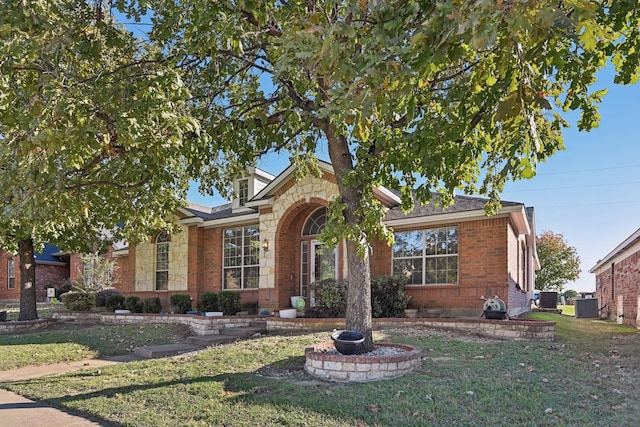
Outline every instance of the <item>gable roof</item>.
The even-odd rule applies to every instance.
[[[640,243],[640,227],[626,239],[610,252],[602,259],[597,261],[596,265],[589,270],[590,273],[594,273],[599,268],[608,263],[618,256],[623,253],[628,249],[639,243]]]
[[[484,207],[489,199],[480,197],[461,195],[454,196],[452,205],[444,208],[437,205],[438,193],[434,193],[430,203],[423,205],[417,204],[412,211],[405,214],[400,208],[400,193],[383,187],[374,187],[374,194],[381,202],[389,208],[384,218],[384,222],[390,226],[398,226],[429,222],[457,221],[467,219],[476,219],[480,216],[484,216]],[[295,166],[291,164],[245,204],[245,209],[241,210],[233,209],[230,203],[211,208],[191,203],[179,211],[185,216],[179,221],[185,225],[196,224],[202,227],[213,227],[245,221],[259,220],[258,208],[272,203],[274,194],[291,180],[295,171]],[[532,232],[535,228],[533,207],[525,208],[524,204],[517,202],[501,201],[501,208],[497,215],[508,215],[512,221],[518,233],[534,239]],[[318,165],[321,171],[334,174],[332,164],[319,160]]]
[[[252,198],[249,201],[246,205],[248,207],[256,207],[268,203],[275,192],[286,184],[292,178],[295,171],[295,165],[291,164],[264,188]],[[382,187],[373,187],[374,195],[384,204],[389,207],[398,205],[400,202],[398,195],[389,189]],[[330,163],[318,159],[318,166],[321,171],[335,175],[333,167]]]

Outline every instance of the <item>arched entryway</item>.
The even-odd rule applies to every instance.
[[[336,248],[332,249],[327,247],[325,244],[318,240],[318,237],[326,225],[327,217],[327,209],[321,206],[309,215],[304,224],[300,238],[300,295],[307,297],[310,285],[315,282],[320,280],[332,278],[337,279],[337,268],[338,264],[337,260],[338,252]]]
[[[327,202],[323,200],[312,199],[308,202],[302,202],[290,207],[279,222],[276,237],[275,282],[279,307],[289,306],[290,297],[296,295],[307,296],[310,283],[328,277],[341,278],[341,270],[339,260],[341,256],[341,248],[329,249],[322,243],[318,239],[319,234],[326,225],[327,217]]]

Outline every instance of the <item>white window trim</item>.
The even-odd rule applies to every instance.
[[[259,288],[249,288],[245,287],[246,283],[245,274],[245,268],[252,268],[256,267],[260,270],[260,265],[259,261],[255,264],[244,264],[245,260],[244,249],[245,249],[244,242],[245,229],[251,227],[258,229],[258,235],[260,236],[259,225],[260,224],[253,224],[251,225],[246,225],[227,228],[223,230],[222,247],[222,281],[221,286],[222,290],[238,291],[245,290],[256,290]],[[241,261],[241,265],[230,266],[226,266],[225,250],[226,230],[230,229],[235,229],[233,230],[241,229],[243,243],[242,248],[242,254],[240,255]],[[236,269],[240,269],[239,287],[235,288],[226,288],[225,275],[226,270]],[[257,240],[259,245],[261,245],[260,237]],[[258,279],[259,277],[259,271],[258,273]]]
[[[13,258],[8,258],[7,263],[7,289],[11,289],[11,290],[15,289],[15,259]],[[13,285],[11,280],[11,279],[13,279]],[[9,268],[10,264],[12,268]]]
[[[170,236],[167,232],[167,241],[162,242],[158,242],[158,238],[160,237],[161,233],[156,236],[155,243],[155,247],[154,274],[153,278],[154,282],[154,291],[169,291],[169,284],[168,282],[170,266]],[[158,246],[162,245],[167,247],[167,269],[158,269]],[[157,277],[159,272],[167,272],[167,289],[158,289]]]
[[[395,233],[416,232],[422,232],[422,254],[420,255],[422,266],[422,283],[408,283],[407,286],[426,286],[430,287],[437,286],[459,286],[459,266],[460,268],[459,259],[459,226],[445,226],[443,227],[435,227],[401,230],[395,231]],[[426,255],[426,237],[427,231],[433,231],[443,229],[449,230],[452,229],[456,229],[458,236],[458,250],[456,254],[436,255]],[[427,259],[435,258],[452,257],[454,256],[458,259],[456,271],[456,275],[457,281],[454,283],[426,283],[426,277],[427,272],[426,265]],[[396,257],[392,246],[391,251],[391,271],[394,275],[394,260],[411,259],[417,258],[416,256],[402,257]]]

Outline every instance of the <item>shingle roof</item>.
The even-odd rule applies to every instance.
[[[34,255],[36,262],[54,262],[58,263],[62,261],[56,256],[53,255],[62,251],[55,245],[49,243],[45,243],[42,252],[35,252]]]
[[[433,216],[441,214],[447,214],[482,210],[489,199],[478,197],[458,195],[454,196],[454,205],[444,208],[435,204],[439,196],[435,192],[429,204],[423,205],[416,204],[413,210],[404,215],[400,207],[394,207],[387,212],[385,219],[389,220],[429,216]],[[501,201],[502,207],[521,206],[522,203],[506,201]]]
[[[211,208],[207,208],[199,206],[193,205],[183,208],[196,217],[202,218],[204,220],[208,220],[217,219],[241,215],[244,213],[232,213],[232,206],[231,202],[226,204],[222,205]]]

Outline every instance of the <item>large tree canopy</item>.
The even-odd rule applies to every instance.
[[[544,291],[555,291],[562,292],[566,283],[575,280],[579,277],[581,271],[580,266],[580,260],[576,248],[569,245],[565,240],[563,235],[554,233],[551,231],[546,231],[536,237],[536,242],[537,250],[541,266],[541,270],[536,273],[535,284],[535,288]]]
[[[312,170],[317,148],[325,143],[337,177],[341,198],[332,204],[331,215],[341,226],[327,228],[324,239],[331,244],[346,238],[349,288],[347,327],[360,330],[370,337],[369,272],[366,244],[374,236],[389,236],[380,221],[385,209],[373,198],[372,185],[382,185],[401,190],[404,209],[429,200],[433,190],[440,190],[445,204],[456,189],[489,195],[488,213],[499,207],[499,194],[506,180],[533,177],[537,163],[562,148],[561,130],[567,125],[559,113],[563,110],[581,110],[580,129],[589,130],[598,124],[597,104],[604,92],[590,92],[596,74],[610,59],[617,70],[616,82],[627,83],[638,80],[639,16],[637,1],[463,0],[334,1],[330,0],[195,1],[155,0],[129,5],[123,0],[117,6],[131,14],[146,14],[151,7],[153,27],[150,36],[183,72],[194,96],[195,114],[216,143],[195,148],[189,165],[202,179],[204,191],[215,185],[223,192],[225,183],[260,156],[272,150],[287,150],[302,171]],[[369,338],[364,349],[373,347]]]
[[[160,51],[133,38],[131,33],[113,22],[108,11],[82,0],[2,2],[0,6],[0,182],[0,247],[19,252],[21,264],[21,320],[36,319],[33,249],[48,241],[70,251],[93,251],[104,237],[141,239],[155,229],[168,226],[164,219],[177,208],[189,185],[183,153],[183,136],[195,137],[198,123],[187,115],[188,92],[175,68]]]

